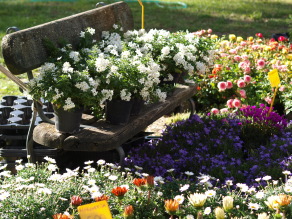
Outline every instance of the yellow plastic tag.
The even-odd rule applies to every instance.
[[[272,87],[278,87],[280,83],[280,79],[279,77],[278,70],[276,69],[274,69],[268,73],[268,78],[270,82]]]
[[[99,201],[99,202],[78,206],[77,210],[78,210],[80,218],[83,219],[112,219],[112,216],[107,202],[105,201]]]

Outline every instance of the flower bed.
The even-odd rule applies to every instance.
[[[67,169],[64,173],[60,173],[54,159],[46,157],[47,162],[39,165],[31,164],[22,164],[21,160],[17,161],[17,174],[13,175],[1,165],[0,198],[0,218],[7,219],[14,218],[16,214],[20,218],[51,218],[58,219],[79,218],[77,208],[78,206],[103,200],[107,201],[114,218],[166,218],[178,216],[189,219],[198,217],[202,218],[271,218],[291,218],[292,177],[288,177],[292,173],[288,171],[283,172],[285,177],[284,182],[274,181],[267,175],[262,178],[265,184],[252,187],[242,183],[233,184],[232,180],[226,181],[222,186],[218,186],[216,179],[207,175],[200,175],[196,177],[187,172],[182,173],[188,177],[184,179],[173,179],[169,182],[161,176],[154,177],[144,173],[135,175],[126,168],[122,170],[116,165],[100,160],[96,163],[92,161],[85,162],[86,166],[81,170],[77,169],[73,170]],[[139,172],[141,167],[136,167]]]
[[[266,103],[271,104],[273,94],[275,89],[271,87],[268,77],[268,73],[274,69],[279,72],[281,83],[279,87],[275,101],[275,105],[279,106],[278,109],[280,114],[288,114],[292,108],[291,102],[292,86],[291,76],[292,68],[292,58],[291,54],[292,48],[287,38],[283,37],[275,39],[265,39],[262,34],[258,33],[255,38],[250,36],[246,41],[241,36],[236,37],[233,33],[226,37],[220,37],[213,35],[211,38],[217,39],[218,56],[211,74],[205,75],[201,75],[195,79],[200,85],[196,98],[198,105],[202,111],[209,111],[213,108],[237,108],[243,105],[256,105],[262,103]]]
[[[270,175],[275,179],[281,178],[282,172],[292,167],[289,161],[291,159],[292,147],[292,134],[291,129],[286,128],[287,124],[286,120],[274,112],[267,116],[268,108],[263,106],[258,108],[254,107],[244,108],[236,114],[227,114],[224,116],[214,116],[200,117],[196,115],[187,120],[178,122],[167,127],[160,139],[147,142],[144,144],[131,150],[126,161],[130,167],[139,166],[143,167],[143,170],[154,175],[159,175],[169,180],[173,177],[180,178],[182,173],[189,171],[196,176],[202,173],[213,176],[221,180],[219,183],[225,183],[226,180],[232,180],[235,182],[244,182],[250,186],[259,184],[255,179],[259,179],[266,175]],[[185,179],[188,176],[183,175]]]

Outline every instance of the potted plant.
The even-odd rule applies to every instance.
[[[88,54],[88,50],[84,49],[84,46],[88,46],[88,40],[84,36],[93,35],[94,31],[89,27],[85,32],[81,33],[81,38],[83,38],[80,45],[84,45],[77,50],[74,50],[70,44],[67,44],[58,49],[48,42],[46,42],[49,54],[50,55],[48,61],[41,66],[39,70],[39,74],[33,79],[29,81],[29,94],[33,96],[34,99],[43,99],[53,104],[56,121],[56,129],[61,132],[71,133],[77,131],[78,131],[81,119],[83,108],[92,107],[98,110],[100,105],[99,102],[103,95],[99,92],[98,85],[99,87],[98,81],[94,80],[89,74],[85,65]],[[68,116],[72,116],[71,120]],[[64,118],[64,122],[61,120]]]

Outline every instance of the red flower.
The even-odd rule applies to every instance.
[[[71,199],[71,203],[73,206],[77,206],[81,205],[82,201],[83,201],[81,197],[79,196],[72,196]]]
[[[146,185],[147,181],[146,179],[140,178],[136,178],[133,180],[133,184],[134,184],[139,187],[145,185]]]
[[[112,190],[112,194],[114,194],[114,195],[119,197],[123,197],[124,195],[128,190],[124,187],[117,187],[113,189]]]
[[[263,34],[261,33],[256,33],[256,36],[260,38],[263,38]]]
[[[278,41],[286,41],[287,39],[287,38],[283,36],[279,36],[278,39]]]
[[[125,207],[124,212],[123,214],[124,218],[132,218],[134,215],[134,209],[132,205],[129,205]]]
[[[109,198],[109,196],[103,195],[99,197],[96,197],[95,200],[96,202],[105,200],[106,202]]]

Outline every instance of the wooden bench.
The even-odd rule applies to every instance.
[[[83,115],[83,124],[80,131],[71,135],[61,134],[55,130],[53,122],[43,115],[40,104],[34,100],[34,111],[27,139],[26,147],[27,153],[31,157],[30,161],[35,162],[35,154],[33,146],[33,142],[52,148],[62,149],[66,151],[106,151],[115,149],[119,152],[121,165],[125,155],[121,145],[143,130],[148,126],[161,117],[169,113],[185,101],[193,96],[196,90],[196,85],[180,85],[174,90],[173,94],[169,96],[165,102],[148,105],[143,108],[140,116],[132,116],[128,124],[124,125],[112,125],[102,120],[94,122],[93,118],[90,116]],[[88,27],[93,27],[96,31],[96,40],[100,40],[102,31],[110,30],[114,24],[120,23],[125,31],[133,28],[133,19],[131,11],[126,3],[122,2],[118,2],[61,19],[9,34],[5,36],[2,41],[2,51],[5,62],[10,72],[4,68],[0,69],[23,89],[26,89],[25,85],[14,76],[27,72],[29,80],[33,77],[31,71],[37,68],[45,62],[47,57],[43,43],[43,39],[48,39],[53,42],[58,42],[62,37],[74,46],[78,44],[79,36],[81,31]],[[37,112],[44,122],[34,127],[34,122]]]

